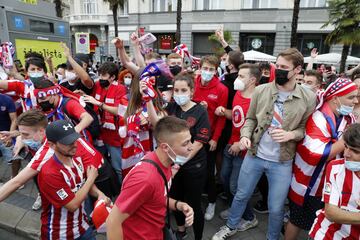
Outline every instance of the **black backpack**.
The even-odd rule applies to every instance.
[[[92,116],[93,120],[91,124],[86,128],[89,132],[91,135],[93,140],[97,139],[100,135],[101,126],[97,115],[92,106],[93,105],[87,104],[86,105],[84,108],[88,114],[89,113]],[[64,97],[62,111],[63,109],[64,114],[74,122],[77,123],[78,121],[79,120],[72,119],[69,115],[67,111],[64,107],[66,104],[71,98]]]

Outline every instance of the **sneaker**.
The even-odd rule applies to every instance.
[[[255,212],[262,214],[265,214],[269,212],[268,210],[268,206],[267,205],[264,201],[260,200],[259,200],[253,208]]]
[[[36,211],[40,209],[42,204],[41,198],[39,193],[38,196],[32,207],[33,210]]]
[[[217,204],[213,203],[209,203],[208,208],[207,206],[204,218],[208,221],[209,221],[214,217],[215,209],[215,205]]]
[[[220,218],[224,220],[227,220],[228,218],[229,212],[229,208],[225,210],[223,210],[220,214]]]
[[[231,230],[228,226],[224,225],[226,226],[222,226],[218,232],[212,237],[212,240],[223,240],[227,239],[232,236],[236,234],[237,233],[237,229],[235,229]]]
[[[187,232],[186,231],[186,230],[182,232],[180,231],[176,231],[175,236],[176,234],[176,239],[179,240],[186,239],[188,236]]]
[[[241,220],[237,227],[237,230],[241,232],[242,232],[255,227],[258,225],[258,221],[255,215],[254,218],[252,221],[249,221],[242,219]]]

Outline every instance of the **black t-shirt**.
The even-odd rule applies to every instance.
[[[191,137],[192,142],[198,141],[206,145],[210,137],[210,125],[207,112],[205,108],[199,104],[194,105],[194,106],[185,112],[183,112],[180,106],[173,102],[167,104],[166,110],[169,115],[175,116],[178,118],[185,120],[190,128]],[[195,168],[193,167],[200,168],[206,161],[206,152],[203,146],[194,157],[181,167],[184,169],[189,168]]]
[[[79,78],[72,86],[68,81],[67,81],[60,84],[62,86],[68,89],[73,92],[76,90],[81,90],[88,95],[91,95],[93,90],[93,88],[90,89],[85,86],[81,81]],[[94,82],[93,76],[89,75],[93,82]]]
[[[172,79],[169,78],[163,75],[161,75],[156,78],[156,85],[157,87],[160,92],[168,91],[173,89],[173,83]]]

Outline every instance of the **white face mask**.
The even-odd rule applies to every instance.
[[[173,164],[183,165],[189,160],[188,158],[180,155],[177,155],[171,147],[167,144],[170,150],[172,151],[175,156],[175,158],[169,155],[169,153],[167,153],[168,157],[175,163]]]
[[[126,86],[130,86],[132,79],[133,78],[128,77],[124,77],[124,83]]]
[[[32,78],[39,78],[44,76],[44,72],[28,72],[29,77]]]
[[[243,91],[245,90],[245,86],[246,87],[244,82],[238,78],[234,81],[234,90]]]
[[[65,79],[62,80],[65,81],[72,81],[76,79],[77,77],[78,76],[74,73],[69,71],[65,71]]]
[[[176,103],[180,106],[186,105],[190,100],[190,96],[188,95],[175,95],[174,93],[173,97]]]

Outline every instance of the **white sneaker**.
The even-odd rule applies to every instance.
[[[229,209],[223,210],[220,214],[220,218],[224,220],[227,220],[229,215],[229,210],[231,209],[227,208]]]
[[[258,221],[255,215],[254,218],[252,221],[249,221],[242,219],[241,220],[237,227],[237,230],[241,232],[256,227],[258,225]]]
[[[32,207],[33,210],[36,211],[40,209],[42,204],[41,198],[39,193],[37,197],[37,198]]]
[[[217,204],[213,203],[209,203],[208,207],[206,208],[205,217],[204,215],[205,220],[209,221],[214,217],[215,209],[215,205]]]
[[[228,226],[224,225],[226,226],[222,226],[218,232],[212,237],[212,240],[223,240],[227,239],[232,236],[236,234],[237,233],[237,229],[235,229],[231,230]]]

